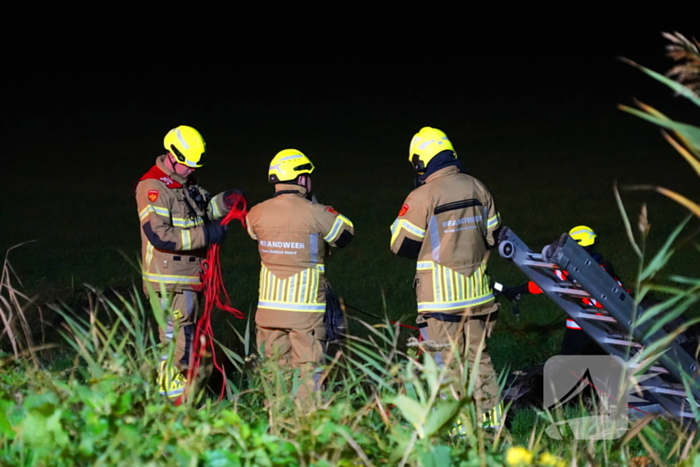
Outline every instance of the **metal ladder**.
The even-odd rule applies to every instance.
[[[558,241],[544,247],[541,253],[534,253],[509,227],[504,227],[499,236],[499,254],[517,265],[528,278],[536,283],[548,297],[567,313],[607,354],[620,357],[626,363],[645,347],[656,341],[669,337],[669,333],[662,328],[652,333],[650,329],[654,323],[649,321],[635,324],[646,312],[592,257],[567,234],[563,234]],[[689,422],[693,420],[688,394],[683,383],[685,375],[691,395],[696,401],[700,401],[700,372],[697,361],[682,348],[674,338],[662,355],[647,371],[655,375],[641,383],[656,402],[641,408],[645,412],[655,412],[664,411],[673,416]],[[603,308],[584,305],[582,298],[594,298]],[[556,268],[567,272],[566,280],[562,281],[553,273]]]

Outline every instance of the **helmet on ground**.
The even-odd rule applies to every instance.
[[[181,125],[169,131],[164,138],[164,145],[165,149],[174,155],[178,163],[185,165],[192,168],[199,168],[203,166],[205,161],[205,141],[197,130],[189,126]]]
[[[273,184],[277,183],[294,181],[299,175],[310,174],[314,171],[314,166],[308,157],[300,151],[296,149],[286,149],[277,153],[270,163],[269,172],[269,182]]]
[[[411,141],[409,151],[409,161],[414,167],[416,171],[420,173],[424,172],[430,161],[438,154],[447,150],[454,152],[452,144],[444,132],[438,129],[430,127],[425,127],[415,134]]]
[[[584,225],[580,225],[573,228],[569,231],[569,236],[574,239],[577,243],[583,247],[585,247],[593,245],[597,236],[593,230],[589,227]]]

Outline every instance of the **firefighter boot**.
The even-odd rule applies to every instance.
[[[157,382],[159,393],[173,401],[177,401],[184,393],[186,386],[187,380],[182,374],[180,370],[173,365],[168,365],[167,360],[162,360],[159,364],[157,374]]]

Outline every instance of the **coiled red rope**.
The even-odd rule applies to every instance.
[[[213,367],[222,375],[222,383],[219,400],[224,398],[226,386],[226,375],[224,370],[217,360],[214,342],[214,334],[211,319],[214,307],[232,314],[239,319],[245,319],[245,314],[231,306],[231,301],[224,284],[220,260],[220,244],[211,244],[208,250],[207,257],[202,264],[202,290],[204,298],[204,304],[202,314],[197,323],[193,343],[193,354],[192,361],[187,374],[187,382],[188,386],[197,374],[204,356],[211,355]],[[245,197],[237,192],[226,197],[226,203],[232,207],[220,224],[226,226],[234,220],[240,221],[241,225],[246,228],[247,203]],[[180,397],[177,403],[181,403]]]

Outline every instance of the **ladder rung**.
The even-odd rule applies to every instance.
[[[575,320],[582,319],[607,322],[617,323],[617,320],[611,316],[594,314],[590,313],[580,312],[576,313]]]
[[[584,290],[575,288],[557,287],[553,287],[549,289],[543,289],[554,293],[558,293],[564,295],[568,295],[578,297],[590,297],[590,294]]]
[[[631,347],[640,348],[644,347],[641,344],[627,340],[610,338],[611,337],[607,337],[603,339],[604,343],[610,344]]]
[[[549,263],[540,261],[532,260],[525,260],[523,263],[524,265],[532,267],[536,267],[550,269],[559,269],[559,267],[554,263]]]

